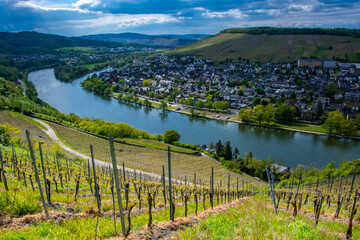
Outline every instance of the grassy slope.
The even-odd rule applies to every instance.
[[[351,60],[354,53],[360,53],[360,40],[352,37],[344,36],[318,35],[254,35],[238,33],[220,33],[216,35],[186,46],[169,51],[168,54],[173,55],[195,55],[210,58],[216,60],[241,58],[245,58],[250,60],[275,61],[293,61],[303,57],[315,56],[321,58],[329,58],[336,57],[345,58],[346,53]],[[332,50],[328,49],[332,46]]]
[[[212,216],[202,221],[195,227],[191,226],[182,231],[180,231],[171,239],[344,239],[347,227],[347,221],[344,223],[320,220],[317,227],[314,226],[314,219],[302,216],[292,217],[292,213],[283,211],[279,211],[279,215],[277,217],[272,209],[269,199],[262,196],[258,196],[246,202],[238,207],[229,209],[226,213]],[[358,227],[353,227],[353,239],[360,239],[360,232]]]

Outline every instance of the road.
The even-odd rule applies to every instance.
[[[45,127],[47,129],[42,129],[48,136],[62,148],[66,151],[74,155],[84,159],[91,159],[90,157],[86,155],[76,151],[70,148],[60,141],[55,132],[52,128],[50,128],[52,127],[43,121],[35,118],[31,118],[35,121],[39,123]],[[160,181],[161,180],[161,176],[153,173],[150,173],[135,169],[127,168],[125,166],[125,172],[127,172],[131,174],[135,174],[134,173],[138,176],[142,175],[143,176],[147,176],[151,179]],[[95,165],[97,166],[104,167],[108,167],[112,168],[112,164],[104,162],[100,160],[96,159],[94,159]],[[183,181],[172,178],[172,182],[178,184],[185,184],[185,182]],[[118,170],[124,171],[122,166],[117,166]],[[166,180],[168,180],[168,177],[165,177]],[[193,185],[190,183],[186,183],[191,185]]]

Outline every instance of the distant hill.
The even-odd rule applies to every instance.
[[[282,61],[291,62],[301,58],[332,58],[360,62],[360,30],[356,29],[336,29],[304,28],[240,28],[226,29],[215,35],[202,40],[167,52],[170,55],[193,55],[201,57],[210,58],[219,61],[227,59],[243,59],[267,61]]]
[[[136,33],[120,33],[118,34],[103,34],[80,36],[79,38],[83,39],[92,40],[113,42],[124,43],[134,43],[147,46],[155,46],[159,47],[160,46],[164,47],[171,48],[177,47],[189,44],[203,39],[210,35],[200,34],[173,35],[172,34],[164,35],[148,35]]]
[[[50,53],[54,50],[59,48],[70,47],[116,47],[123,46],[123,44],[107,42],[102,42],[71,37],[66,37],[57,35],[49,34],[45,34],[34,32],[22,32],[14,33],[4,32],[0,32],[0,53],[5,54],[20,54],[43,53]]]

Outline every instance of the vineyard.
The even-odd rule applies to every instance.
[[[21,115],[2,111],[0,115],[0,123],[9,122],[21,131],[14,131],[15,138],[11,144],[0,144],[0,239],[123,239],[123,235],[128,239],[339,239],[360,239],[359,193],[360,176],[354,174],[343,178],[307,181],[300,179],[290,179],[275,186],[270,171],[269,175],[270,188],[264,183],[245,175],[236,174],[224,168],[216,161],[202,157],[171,151],[171,146],[156,142],[157,148],[150,148],[138,145],[155,145],[149,140],[139,140],[125,139],[133,144],[112,139],[99,138],[58,124],[47,122],[55,131],[60,140],[73,149],[88,156],[87,158],[80,158],[66,151],[43,132],[44,125]]]
[[[345,234],[346,239],[351,239],[353,236],[353,225],[359,227],[360,217],[360,204],[359,200],[360,194],[359,190],[360,184],[360,176],[355,174],[355,170],[352,176],[337,178],[330,178],[326,180],[320,180],[304,182],[300,179],[292,179],[289,184],[278,186],[276,189],[270,186],[271,189],[269,193],[272,199],[274,210],[280,209],[292,212],[293,217],[295,217],[300,213],[313,219],[315,227],[321,220],[332,221],[337,221],[348,225]]]
[[[110,164],[106,166],[96,166],[92,160],[71,159],[49,154],[43,152],[41,142],[36,142],[27,130],[28,149],[21,149],[13,147],[2,147],[0,152],[1,170],[2,176],[1,180],[0,209],[2,209],[0,226],[4,229],[0,231],[2,239],[29,239],[43,237],[52,238],[85,239],[110,237],[121,233],[128,236],[132,228],[137,228],[145,224],[151,226],[155,222],[193,215],[203,210],[254,194],[247,185],[237,183],[236,188],[230,185],[230,175],[224,187],[216,186],[211,178],[211,185],[194,179],[193,183],[183,181],[180,185],[171,176],[171,169],[172,153],[168,151],[168,165],[163,170],[160,181],[145,180],[141,175],[119,168],[115,172]],[[14,230],[14,228],[29,223],[37,223],[28,230]],[[108,144],[112,149],[111,153],[116,152],[112,141]],[[93,157],[93,145],[89,146],[89,151]],[[116,163],[116,157],[111,159]],[[124,224],[119,223],[119,217]],[[45,221],[51,218],[51,222]],[[174,181],[165,181],[170,179]]]

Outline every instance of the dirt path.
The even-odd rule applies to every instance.
[[[62,142],[60,140],[57,136],[55,132],[52,128],[50,128],[52,127],[43,121],[35,118],[31,118],[35,121],[39,123],[45,127],[47,129],[42,129],[48,136],[62,148],[68,152],[74,155],[84,159],[91,159],[90,157],[86,155],[74,150],[67,146]],[[147,176],[153,179],[157,179],[159,181],[161,180],[161,176],[153,173],[150,173],[135,169],[133,169],[125,167],[125,171],[131,173],[136,173],[139,177],[140,173],[144,176]],[[112,168],[112,164],[104,162],[100,160],[96,159],[94,159],[95,165],[103,167],[108,167]],[[185,182],[183,181],[172,178],[172,182],[179,184],[185,184]],[[118,170],[124,171],[122,166],[117,166]],[[168,180],[167,176],[165,179]]]

